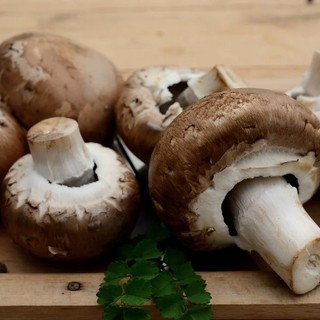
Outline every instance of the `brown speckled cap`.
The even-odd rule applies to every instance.
[[[14,118],[11,114],[1,108],[0,109],[0,183],[13,163],[21,157],[28,152],[28,147],[26,137],[26,132]]]
[[[234,89],[205,97],[178,116],[163,134],[155,148],[150,161],[149,174],[150,192],[156,211],[177,237],[194,249],[208,250],[234,243],[223,217],[222,206],[226,194],[240,181],[259,176],[277,176],[294,177],[297,181],[300,200],[304,202],[310,198],[318,187],[319,179],[320,123],[314,114],[293,99],[284,94],[262,89]]]
[[[122,79],[115,67],[108,59],[96,51],[80,46],[61,36],[43,33],[26,33],[8,39],[0,45],[0,96],[3,102],[27,129],[41,120],[51,117],[61,116],[75,119],[79,124],[81,133],[86,141],[110,143],[114,134],[114,106],[119,96],[122,84]]]
[[[202,71],[190,68],[174,66],[154,66],[139,70],[132,74],[125,83],[116,107],[116,113],[117,131],[131,151],[138,157],[145,162],[149,161],[154,146],[159,139],[162,133],[167,127],[183,109],[180,104],[174,101],[175,91],[183,90],[183,82],[187,87],[186,83],[190,80],[203,75]],[[178,85],[178,87],[173,86]]]

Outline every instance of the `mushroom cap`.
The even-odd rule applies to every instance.
[[[0,184],[9,169],[13,164],[17,160],[21,157],[28,152],[28,147],[26,137],[26,132],[23,128],[10,113],[1,108],[0,109],[0,172]]]
[[[320,120],[320,95],[315,96],[311,96],[306,93],[303,87],[300,86],[287,91],[286,94],[295,99],[300,103],[315,113],[315,114]]]
[[[41,120],[56,116],[62,116],[75,119],[79,124],[80,130],[85,141],[89,141],[105,143],[110,143],[114,135],[115,124],[114,115],[114,106],[119,96],[122,85],[122,78],[113,64],[103,55],[93,50],[78,45],[63,37],[45,33],[25,33],[8,39],[0,45],[0,95],[4,103],[27,129]]]
[[[16,243],[29,252],[37,256],[54,260],[79,260],[97,257],[110,252],[120,242],[127,238],[136,223],[139,206],[139,190],[137,182],[132,172],[117,153],[96,143],[86,143],[96,165],[95,173],[97,177],[97,181],[77,187],[70,187],[50,182],[34,170],[32,156],[28,154],[19,159],[10,169],[3,182],[2,218],[8,233]]]
[[[153,66],[136,71],[130,76],[125,83],[116,107],[116,115],[117,131],[127,146],[138,158],[145,162],[149,161],[153,148],[159,139],[162,133],[175,118],[179,114],[184,110],[179,103],[174,101],[174,94],[169,87],[181,83],[186,83],[191,80],[201,76],[205,72],[195,69],[176,66]]]
[[[163,134],[152,155],[149,168],[149,182],[150,192],[156,212],[178,238],[193,249],[202,250],[209,250],[226,246],[234,243],[234,239],[230,234],[222,208],[226,195],[238,183],[245,179],[257,177],[282,176],[297,186],[301,202],[305,202],[314,194],[319,184],[320,123],[316,116],[309,110],[287,95],[262,89],[234,89],[205,97],[178,116]]]

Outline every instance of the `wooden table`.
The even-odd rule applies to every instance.
[[[302,0],[105,0],[0,0],[0,41],[19,33],[33,31],[43,31],[63,35],[103,53],[110,58],[126,77],[135,69],[151,65],[182,65],[207,69],[217,64],[225,64],[233,68],[251,87],[262,87],[284,91],[300,84],[302,74],[309,63],[314,49],[320,46],[320,1],[315,0],[313,6]],[[96,293],[103,276],[104,263],[61,267],[48,264],[27,256],[12,244],[4,232],[0,230],[0,261],[7,265],[8,273],[0,274],[0,319],[78,319],[101,319],[101,310],[96,303]],[[202,273],[213,296],[212,303],[216,319],[320,319],[320,288],[303,296],[294,296],[274,274],[266,271],[228,270]],[[319,200],[313,199],[308,208],[319,221]],[[67,284],[71,281],[81,282],[82,286],[80,291],[68,291]]]

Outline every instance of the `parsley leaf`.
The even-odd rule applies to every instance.
[[[151,281],[152,289],[154,297],[159,297],[176,293],[177,289],[177,287],[174,281],[172,275],[166,272],[161,272],[158,276]]]
[[[117,305],[110,305],[105,308],[104,307],[104,311],[102,319],[105,320],[119,320],[123,319],[123,311],[121,307]]]
[[[174,271],[174,275],[176,276],[182,286],[183,285],[189,284],[191,283],[200,280],[201,278],[200,276],[196,274],[190,262],[186,262],[183,264],[178,266]]]
[[[127,263],[124,261],[114,261],[109,264],[108,268],[105,273],[105,278],[106,276],[107,281],[116,283],[123,278],[126,277],[129,272],[129,268]]]
[[[104,281],[100,286],[97,295],[97,301],[103,308],[103,320],[152,320],[148,310],[142,306],[150,300],[158,309],[163,319],[190,320],[212,320],[212,312],[210,306],[211,295],[206,290],[206,283],[193,269],[192,264],[188,262],[186,256],[168,230],[162,224],[150,230],[144,235],[140,235],[118,248],[116,260],[110,263],[105,273]]]
[[[163,253],[159,250],[157,246],[157,242],[156,242],[151,239],[143,239],[142,241],[137,244],[133,250],[133,254],[134,258],[141,260],[143,259],[147,260],[148,259],[152,259],[159,258]]]
[[[161,316],[170,319],[178,319],[184,314],[186,306],[186,302],[183,298],[183,296],[181,292],[163,296],[155,299],[156,306],[159,308]]]
[[[187,260],[186,256],[185,255],[182,251],[175,248],[169,247],[165,252],[163,260],[164,262],[165,263],[173,269],[178,266],[186,262]]]
[[[123,320],[150,320],[151,318],[150,314],[149,314],[147,309],[134,307],[136,308],[125,308],[123,318]]]
[[[211,320],[212,318],[212,312],[210,306],[203,306],[195,305],[197,306],[192,306],[184,315],[180,320]]]
[[[171,237],[169,230],[166,228],[161,224],[155,226],[145,233],[145,237],[154,241],[158,243],[159,242],[167,239]]]
[[[152,290],[151,285],[150,283],[146,281],[141,279],[137,279],[133,278],[125,283],[123,287],[126,293],[122,296],[121,300],[124,304],[133,305],[140,305],[144,303],[150,299],[152,294]]]
[[[138,320],[136,319],[143,320],[150,320],[151,318],[148,312],[148,310],[141,308],[133,307],[127,308],[129,307],[124,307],[117,305],[113,305],[115,306],[108,306],[108,307],[104,309],[103,320]]]
[[[186,296],[191,303],[198,304],[206,304],[210,302],[211,297],[210,293],[206,292],[205,289],[206,285],[205,281],[201,279],[201,280],[196,281],[191,283],[186,286],[185,291]]]
[[[108,284],[104,284],[100,286],[99,291],[97,294],[98,299],[98,303],[103,306],[110,304],[113,302],[122,295],[122,287],[119,285]]]
[[[135,277],[139,279],[150,280],[154,278],[159,274],[159,270],[156,262],[150,261],[140,260],[136,262],[131,266],[130,271],[133,277]]]

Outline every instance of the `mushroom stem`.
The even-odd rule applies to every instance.
[[[314,51],[311,63],[309,67],[304,74],[302,84],[306,94],[312,96],[316,96],[320,95],[320,50],[315,50],[317,51]]]
[[[269,178],[255,178],[241,182],[229,193],[225,201],[227,209],[232,214],[236,231],[235,241],[238,246],[245,250],[258,252],[261,256],[270,266],[287,284],[295,293],[302,294],[311,290],[319,284],[320,278],[320,228],[309,216],[304,209],[299,199],[297,189],[289,184],[281,177],[271,177]]]
[[[27,135],[29,147],[32,155],[35,170],[52,183],[56,183],[66,185],[72,187],[80,186],[95,181],[94,166],[94,162],[84,142],[80,133],[78,123],[72,119],[60,117],[46,119],[40,122],[30,128]]]
[[[182,107],[186,107],[194,103],[204,97],[212,93],[234,88],[243,88],[247,86],[231,69],[226,66],[222,65],[217,65],[208,72],[198,78],[192,79],[188,82],[188,86],[179,96],[177,100]]]

